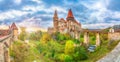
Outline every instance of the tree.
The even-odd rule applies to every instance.
[[[30,33],[29,38],[31,40],[37,40],[37,41],[41,38],[42,34],[42,32],[41,31],[37,31],[37,32]]]
[[[46,33],[44,33],[40,40],[40,42],[44,44],[51,40],[52,39],[50,35]]]
[[[65,45],[65,54],[70,54],[70,55],[74,53],[74,45],[73,41],[69,40],[68,40]]]
[[[34,50],[31,50],[30,46],[23,43],[19,41],[15,42],[14,42],[11,49],[10,48],[11,57],[15,58],[14,59],[13,62],[33,62],[34,59],[35,61],[36,56],[34,56],[35,54],[34,55]]]
[[[21,40],[24,41],[27,34],[25,30],[27,29],[25,27],[21,27],[21,32],[19,36],[17,37]]]
[[[74,59],[76,62],[78,61],[87,59],[88,57],[87,53],[84,47],[80,46],[79,46],[75,48]]]

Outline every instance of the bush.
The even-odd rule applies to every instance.
[[[41,54],[43,54],[45,57],[53,59],[57,59],[56,54],[58,54],[64,51],[63,49],[64,49],[62,45],[56,42],[56,41],[51,40],[45,44],[41,43],[38,45],[37,44],[37,48]]]
[[[65,54],[61,54],[59,58],[61,62],[72,62],[73,60],[71,56]]]
[[[84,47],[79,47],[81,46],[75,48],[74,59],[76,61],[84,60],[88,58],[87,52],[86,51]]]
[[[70,35],[66,33],[67,34],[62,34],[58,32],[56,34],[55,32],[52,36],[55,40],[60,41],[71,39],[71,36]]]
[[[73,40],[75,44],[80,44],[80,41],[77,39],[73,39]]]

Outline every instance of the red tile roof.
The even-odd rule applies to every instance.
[[[67,18],[71,17],[74,18],[73,14],[71,9],[69,9],[68,13]]]
[[[115,32],[120,32],[120,29],[115,29]]]
[[[62,20],[64,20],[64,18],[59,19]]]
[[[1,37],[5,36],[9,34],[9,30],[0,30],[0,37]]]

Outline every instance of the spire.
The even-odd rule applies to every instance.
[[[71,17],[69,18],[74,18],[73,14],[71,9],[69,9],[67,17],[67,18]]]
[[[11,26],[12,29],[14,30],[18,30],[18,29],[15,23],[13,22]]]
[[[55,10],[54,17],[58,17],[57,12],[57,10]]]

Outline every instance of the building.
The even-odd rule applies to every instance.
[[[12,23],[12,25],[8,27],[10,28],[5,30],[6,29],[0,29],[0,37],[1,37],[11,34],[9,33],[13,33],[14,40],[15,39],[17,39],[18,33],[18,29],[15,23]]]
[[[120,28],[116,28],[112,27],[109,29],[108,38],[111,42],[112,41],[116,40],[120,40]]]
[[[11,23],[13,24],[10,26],[10,30],[11,29],[13,33],[14,39],[18,39],[18,29],[15,23]]]
[[[82,29],[81,27],[81,23],[80,23],[75,19],[71,9],[69,9],[68,14],[66,18],[67,19],[61,18],[59,19],[57,12],[57,11],[56,9],[53,17],[53,28],[48,28],[48,33],[58,32],[63,33],[68,33],[74,38],[78,39],[80,37],[80,33]]]

